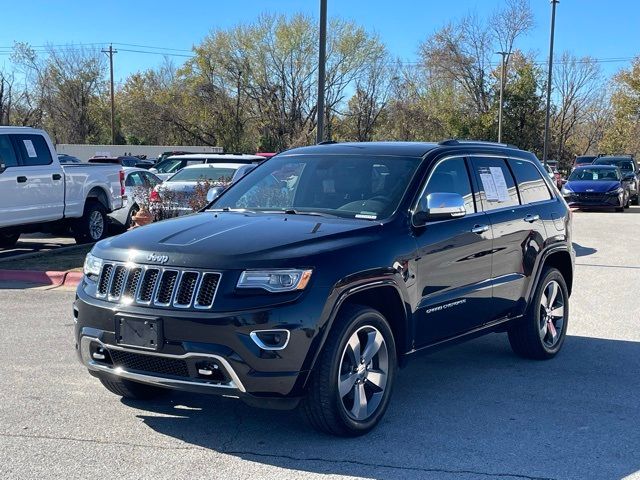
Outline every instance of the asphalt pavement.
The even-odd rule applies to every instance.
[[[298,412],[258,410],[231,399],[172,393],[164,400],[149,403],[124,401],[106,391],[77,361],[73,347],[72,290],[0,289],[0,479],[65,478],[195,479],[200,478],[249,479],[263,478],[474,479],[640,479],[640,206],[623,213],[577,212],[574,217],[574,238],[578,255],[568,337],[562,351],[553,361],[539,362],[522,360],[511,353],[505,334],[495,334],[415,360],[400,372],[391,404],[384,421],[369,435],[355,439],[338,439],[313,432]]]
[[[0,260],[5,259],[19,255],[30,253],[50,251],[60,247],[74,245],[76,241],[70,237],[58,237],[52,234],[47,234],[37,233],[35,234],[22,234],[19,240],[14,248],[0,250]]]

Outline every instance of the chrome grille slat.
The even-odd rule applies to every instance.
[[[118,262],[105,262],[98,280],[96,296],[110,302],[156,306],[165,308],[170,307],[182,309],[212,309],[221,277],[219,272],[204,271]]]

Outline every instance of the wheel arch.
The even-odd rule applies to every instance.
[[[102,204],[105,209],[106,209],[108,213],[111,212],[111,208],[108,195],[105,189],[99,186],[94,186],[88,193],[85,200],[84,208],[89,201],[97,201]]]
[[[527,305],[531,302],[542,273],[546,267],[558,269],[563,276],[567,285],[569,295],[571,295],[574,275],[573,270],[574,263],[570,251],[566,248],[552,248],[544,252],[535,274],[535,281],[531,283],[531,287],[526,298],[527,298]]]

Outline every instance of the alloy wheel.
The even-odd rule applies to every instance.
[[[540,336],[545,346],[550,349],[556,346],[560,339],[563,330],[565,318],[565,301],[563,291],[557,281],[551,280],[544,288],[540,303],[540,313],[539,330]]]
[[[92,211],[89,217],[89,233],[93,241],[99,239],[103,236],[104,230],[104,219],[102,215],[99,211]]]
[[[386,391],[389,369],[389,360],[387,346],[383,335],[374,326],[366,325],[355,331],[350,337],[342,353],[338,375],[338,391],[342,405],[347,415],[356,421],[363,421],[374,415],[382,400]]]

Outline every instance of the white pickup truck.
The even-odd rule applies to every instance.
[[[105,237],[107,230],[107,214],[122,207],[124,192],[124,173],[121,166],[110,164],[77,164],[61,165],[51,140],[44,131],[27,127],[0,127],[0,248],[9,248],[15,245],[21,233],[42,232],[71,233],[78,243],[93,242]]]

